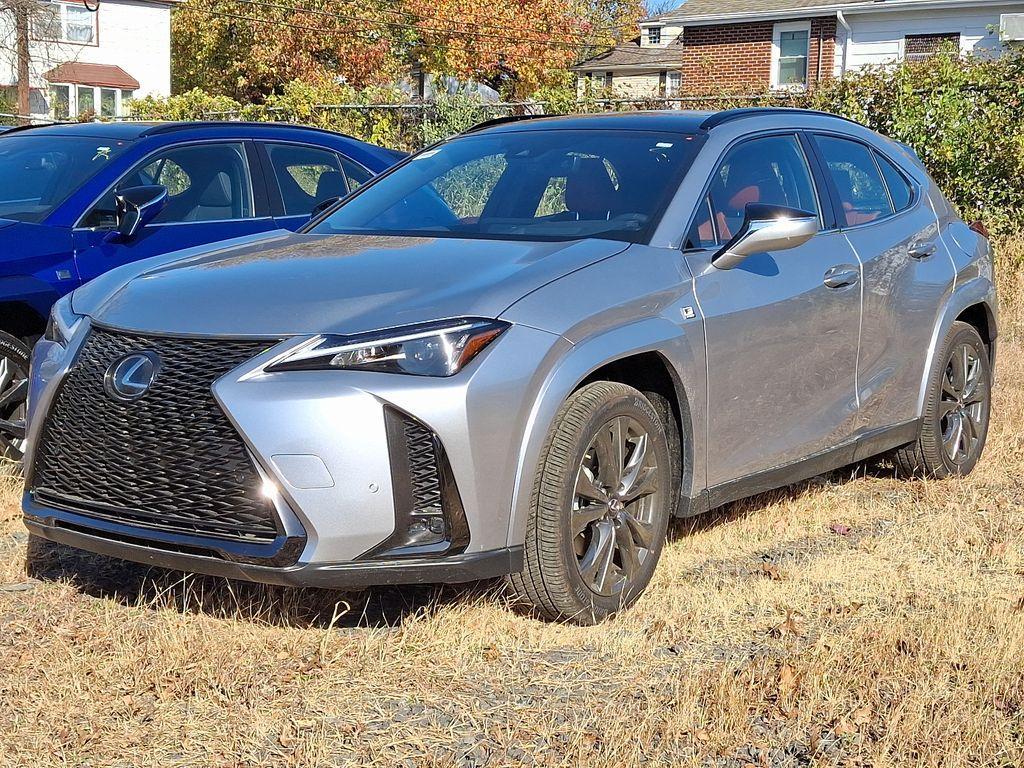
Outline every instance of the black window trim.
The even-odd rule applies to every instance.
[[[902,165],[872,143],[859,137],[837,131],[817,129],[811,129],[806,132],[813,139],[812,143],[820,161],[832,199],[837,231],[848,232],[877,225],[904,216],[917,209],[924,197],[919,182],[904,169]],[[873,221],[851,226],[843,224],[845,220],[845,212],[839,202],[840,197],[817,140],[819,136],[845,140],[861,145],[868,150],[894,212]],[[888,185],[878,163],[876,154],[890,161],[908,183],[911,190],[911,203],[902,209],[896,212]]]
[[[712,206],[712,223],[716,237],[716,245],[709,247],[686,248],[687,241],[697,220],[697,216],[701,206],[709,196],[713,180],[725,158],[733,149],[747,142],[778,136],[791,136],[796,140],[806,162],[817,202],[819,223],[821,229],[818,234],[836,231],[838,229],[826,229],[824,215],[827,207],[835,217],[831,187],[827,188],[828,199],[823,199],[822,180],[816,177],[816,166],[801,135],[805,129],[796,127],[763,130],[745,134],[734,139],[722,150],[714,163],[711,175],[706,179],[702,192],[683,232],[679,249],[684,253],[698,253],[722,247],[724,243],[720,235]]]

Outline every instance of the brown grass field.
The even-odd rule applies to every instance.
[[[39,580],[26,577],[26,545],[13,478],[0,499],[0,766],[334,766],[338,765],[801,766],[1024,766],[1024,267],[1023,243],[1005,243],[1001,254],[1002,328],[993,421],[986,455],[974,476],[956,482],[900,482],[883,467],[851,469],[736,504],[677,526],[649,591],[632,611],[593,629],[547,624],[510,611],[493,587],[377,590],[360,595],[271,589],[162,572],[48,546],[33,554]]]

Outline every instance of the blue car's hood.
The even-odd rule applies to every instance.
[[[114,270],[75,292],[73,309],[109,326],[151,333],[272,336],[309,333],[351,333],[449,317],[468,316],[495,317],[522,296],[563,275],[626,249],[626,243],[596,240],[563,243],[369,236],[273,234],[151,259]]]

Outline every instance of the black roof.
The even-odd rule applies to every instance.
[[[845,118],[833,114],[803,109],[764,107],[734,109],[715,112],[709,111],[645,111],[615,112],[559,116],[517,116],[486,121],[467,132],[483,131],[496,132],[554,129],[592,129],[658,131],[685,133],[702,133],[733,120],[761,115],[805,115],[826,117],[851,122]]]

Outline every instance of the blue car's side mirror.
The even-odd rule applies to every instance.
[[[132,239],[139,230],[154,219],[163,209],[167,202],[168,194],[167,188],[159,184],[125,188],[115,194],[115,230],[108,235],[108,240],[116,242],[126,242]]]

